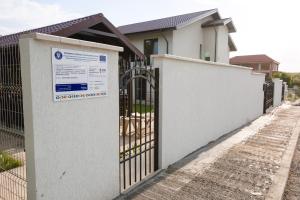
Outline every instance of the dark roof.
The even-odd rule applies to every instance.
[[[18,43],[19,37],[20,35],[28,33],[35,32],[47,34],[53,34],[58,31],[60,31],[64,29],[72,26],[81,22],[83,22],[90,19],[95,16],[104,16],[101,14],[95,14],[97,15],[93,15],[77,19],[64,22],[56,24],[38,28],[24,31],[0,37],[0,44],[4,44],[2,45],[9,44],[14,44]]]
[[[229,34],[228,39],[228,44],[231,52],[232,51],[237,51],[237,48],[231,36]]]
[[[121,33],[125,34],[129,34],[156,30],[169,29],[176,28],[177,26],[182,25],[186,23],[192,22],[196,19],[201,19],[207,16],[215,14],[219,17],[217,9],[211,9],[213,10],[208,10],[197,12],[186,14],[175,16],[159,19],[143,22],[126,25],[125,25],[118,27]]]
[[[230,63],[233,64],[240,64],[261,63],[274,63],[278,64],[280,63],[276,61],[268,56],[264,54],[260,54],[258,55],[250,55],[240,56],[236,56],[230,59]]]
[[[18,43],[20,35],[28,33],[35,32],[53,35],[65,37],[69,37],[75,34],[83,31],[89,28],[101,23],[105,25],[105,27],[119,39],[121,43],[131,51],[140,57],[144,57],[144,55],[129,41],[127,37],[122,34],[113,24],[106,19],[102,13],[97,14],[81,18],[60,23],[56,24],[35,29],[25,31],[0,37],[0,46],[9,45],[13,45]]]
[[[203,24],[202,27],[208,27],[221,26],[219,25],[223,26],[227,26],[227,27],[229,31],[229,33],[236,32],[236,29],[231,18],[223,18],[225,19],[220,19],[209,21]]]

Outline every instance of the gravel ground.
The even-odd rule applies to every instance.
[[[285,190],[283,198],[283,200],[300,200],[300,138],[299,136],[297,146],[295,152],[292,162],[288,180]]]
[[[256,133],[240,143],[235,145],[211,163],[203,170],[203,166],[197,166],[197,163],[191,165],[193,169],[185,170],[184,166],[179,168],[175,167],[170,167],[166,172],[162,173],[157,177],[149,181],[135,193],[127,197],[127,199],[162,200],[193,200],[210,199],[214,200],[245,199],[265,199],[276,173],[280,167],[281,160],[289,143],[290,138],[292,134],[293,129],[300,117],[300,106],[292,106],[284,109],[279,109],[275,114],[274,120]]]

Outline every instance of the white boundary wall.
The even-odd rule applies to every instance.
[[[285,82],[283,82],[285,90],[284,88],[284,99],[286,99],[288,95],[288,84]]]
[[[92,200],[111,199],[119,195],[119,132],[118,128],[119,118],[118,100],[119,96],[118,83],[118,53],[123,48],[107,45],[40,34],[32,34],[23,37],[20,42],[22,78],[24,101],[25,134],[28,189],[28,200],[65,200],[69,199],[76,200]],[[53,102],[52,80],[51,49],[52,47],[108,54],[108,96],[98,98],[60,102]]]
[[[234,130],[251,121],[263,114],[263,86],[265,75],[261,74],[255,73],[249,68],[229,65],[169,55],[159,55],[153,56],[154,62],[154,67],[160,67],[160,139],[161,167],[165,168],[197,149],[218,138],[224,134]]]
[[[282,101],[281,102],[282,94],[282,87],[283,81],[278,78],[274,78],[273,80],[274,84],[274,89],[273,100],[274,98],[273,103],[274,101],[273,106],[276,107],[278,106],[281,105]]]

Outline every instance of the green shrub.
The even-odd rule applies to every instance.
[[[1,172],[12,169],[17,167],[22,166],[22,162],[16,159],[7,153],[3,152],[0,152],[0,172]]]
[[[146,107],[146,105],[134,104],[133,107],[133,112],[144,113],[153,112],[154,110],[154,106],[147,105]]]
[[[274,72],[272,75],[273,78],[279,78],[281,79],[288,84],[289,88],[291,88],[295,86],[296,86],[300,87],[300,73],[296,73],[282,72]]]

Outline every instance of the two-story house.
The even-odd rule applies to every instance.
[[[222,19],[219,14],[217,9],[213,9],[211,10],[202,11],[154,20],[131,24],[118,27],[121,33],[127,36],[131,42],[134,45],[149,58],[153,54],[171,54],[179,56],[194,58],[223,63],[229,63],[229,55],[230,51],[236,51],[236,47],[229,33],[237,32],[231,18]]]

